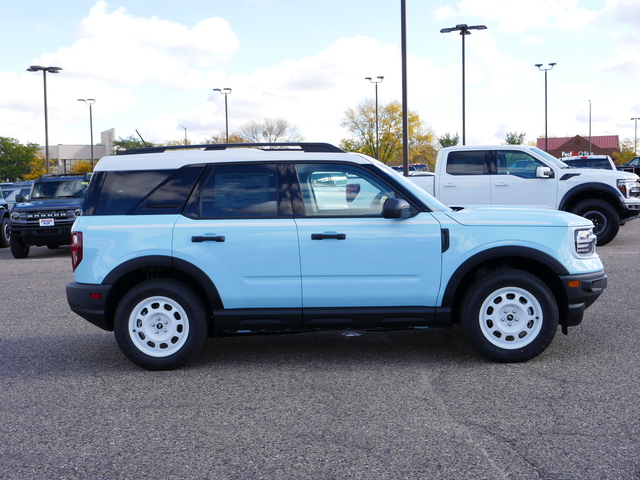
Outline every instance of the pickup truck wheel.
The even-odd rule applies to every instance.
[[[516,269],[504,268],[489,273],[475,280],[469,288],[461,303],[460,320],[463,328],[472,343],[480,353],[492,360],[500,362],[521,362],[534,358],[545,350],[554,338],[559,322],[559,313],[555,298],[545,283],[530,273]]]
[[[614,207],[608,202],[600,199],[588,199],[580,202],[573,208],[572,213],[579,215],[592,221],[594,225],[594,233],[597,237],[597,245],[601,246],[606,244],[613,240],[619,231],[620,223],[620,218],[618,213]]]
[[[29,255],[30,246],[24,243],[20,237],[11,237],[10,242],[10,248],[12,255],[16,258],[25,258]]]
[[[114,327],[116,340],[123,353],[137,365],[150,370],[164,370],[176,368],[188,361],[202,346],[207,334],[207,317],[201,300],[191,289],[182,283],[171,279],[152,279],[140,283],[127,292],[119,303],[114,318]]]
[[[7,216],[3,216],[0,225],[0,248],[5,248],[9,247],[10,243],[9,226],[9,220]]]

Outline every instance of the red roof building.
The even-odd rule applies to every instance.
[[[613,152],[619,152],[619,135],[597,136],[591,136],[591,144],[588,137],[577,135],[574,137],[550,137],[547,139],[541,137],[537,139],[537,147],[544,150],[546,141],[548,141],[548,153],[558,158],[571,156],[590,155],[608,155],[613,157]]]

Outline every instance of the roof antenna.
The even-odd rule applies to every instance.
[[[140,134],[137,129],[135,130],[138,135],[145,146],[145,147],[149,147],[149,145],[145,142],[143,138]]]

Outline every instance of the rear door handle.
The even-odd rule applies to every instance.
[[[194,243],[199,243],[208,241],[219,242],[225,242],[225,237],[223,236],[192,236],[191,241]]]
[[[346,234],[340,233],[330,233],[332,234],[326,233],[313,233],[315,234],[311,234],[311,239],[314,240],[334,239],[339,240],[345,240],[346,238]]]

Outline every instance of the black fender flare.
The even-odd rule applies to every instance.
[[[567,206],[574,197],[582,193],[589,192],[602,191],[608,196],[615,198],[617,201],[613,206],[619,211],[620,204],[625,202],[620,193],[616,188],[606,184],[595,182],[590,182],[583,184],[577,185],[566,192],[560,201],[558,207],[559,210],[568,211]]]
[[[119,265],[109,272],[102,282],[102,284],[112,285],[118,282],[122,278],[133,272],[148,269],[158,269],[156,268],[171,270],[179,273],[181,277],[193,279],[196,288],[202,291],[206,296],[213,309],[220,309],[224,308],[218,291],[214,284],[206,273],[197,266],[191,263],[181,259],[163,255],[151,255],[134,258]]]
[[[563,264],[553,257],[545,253],[530,247],[522,246],[499,246],[480,252],[466,260],[459,266],[449,280],[444,292],[442,303],[442,307],[452,307],[459,287],[470,272],[476,270],[479,266],[488,262],[504,259],[521,259],[523,263],[535,264],[540,267],[553,272],[556,276],[567,275],[570,273]]]

